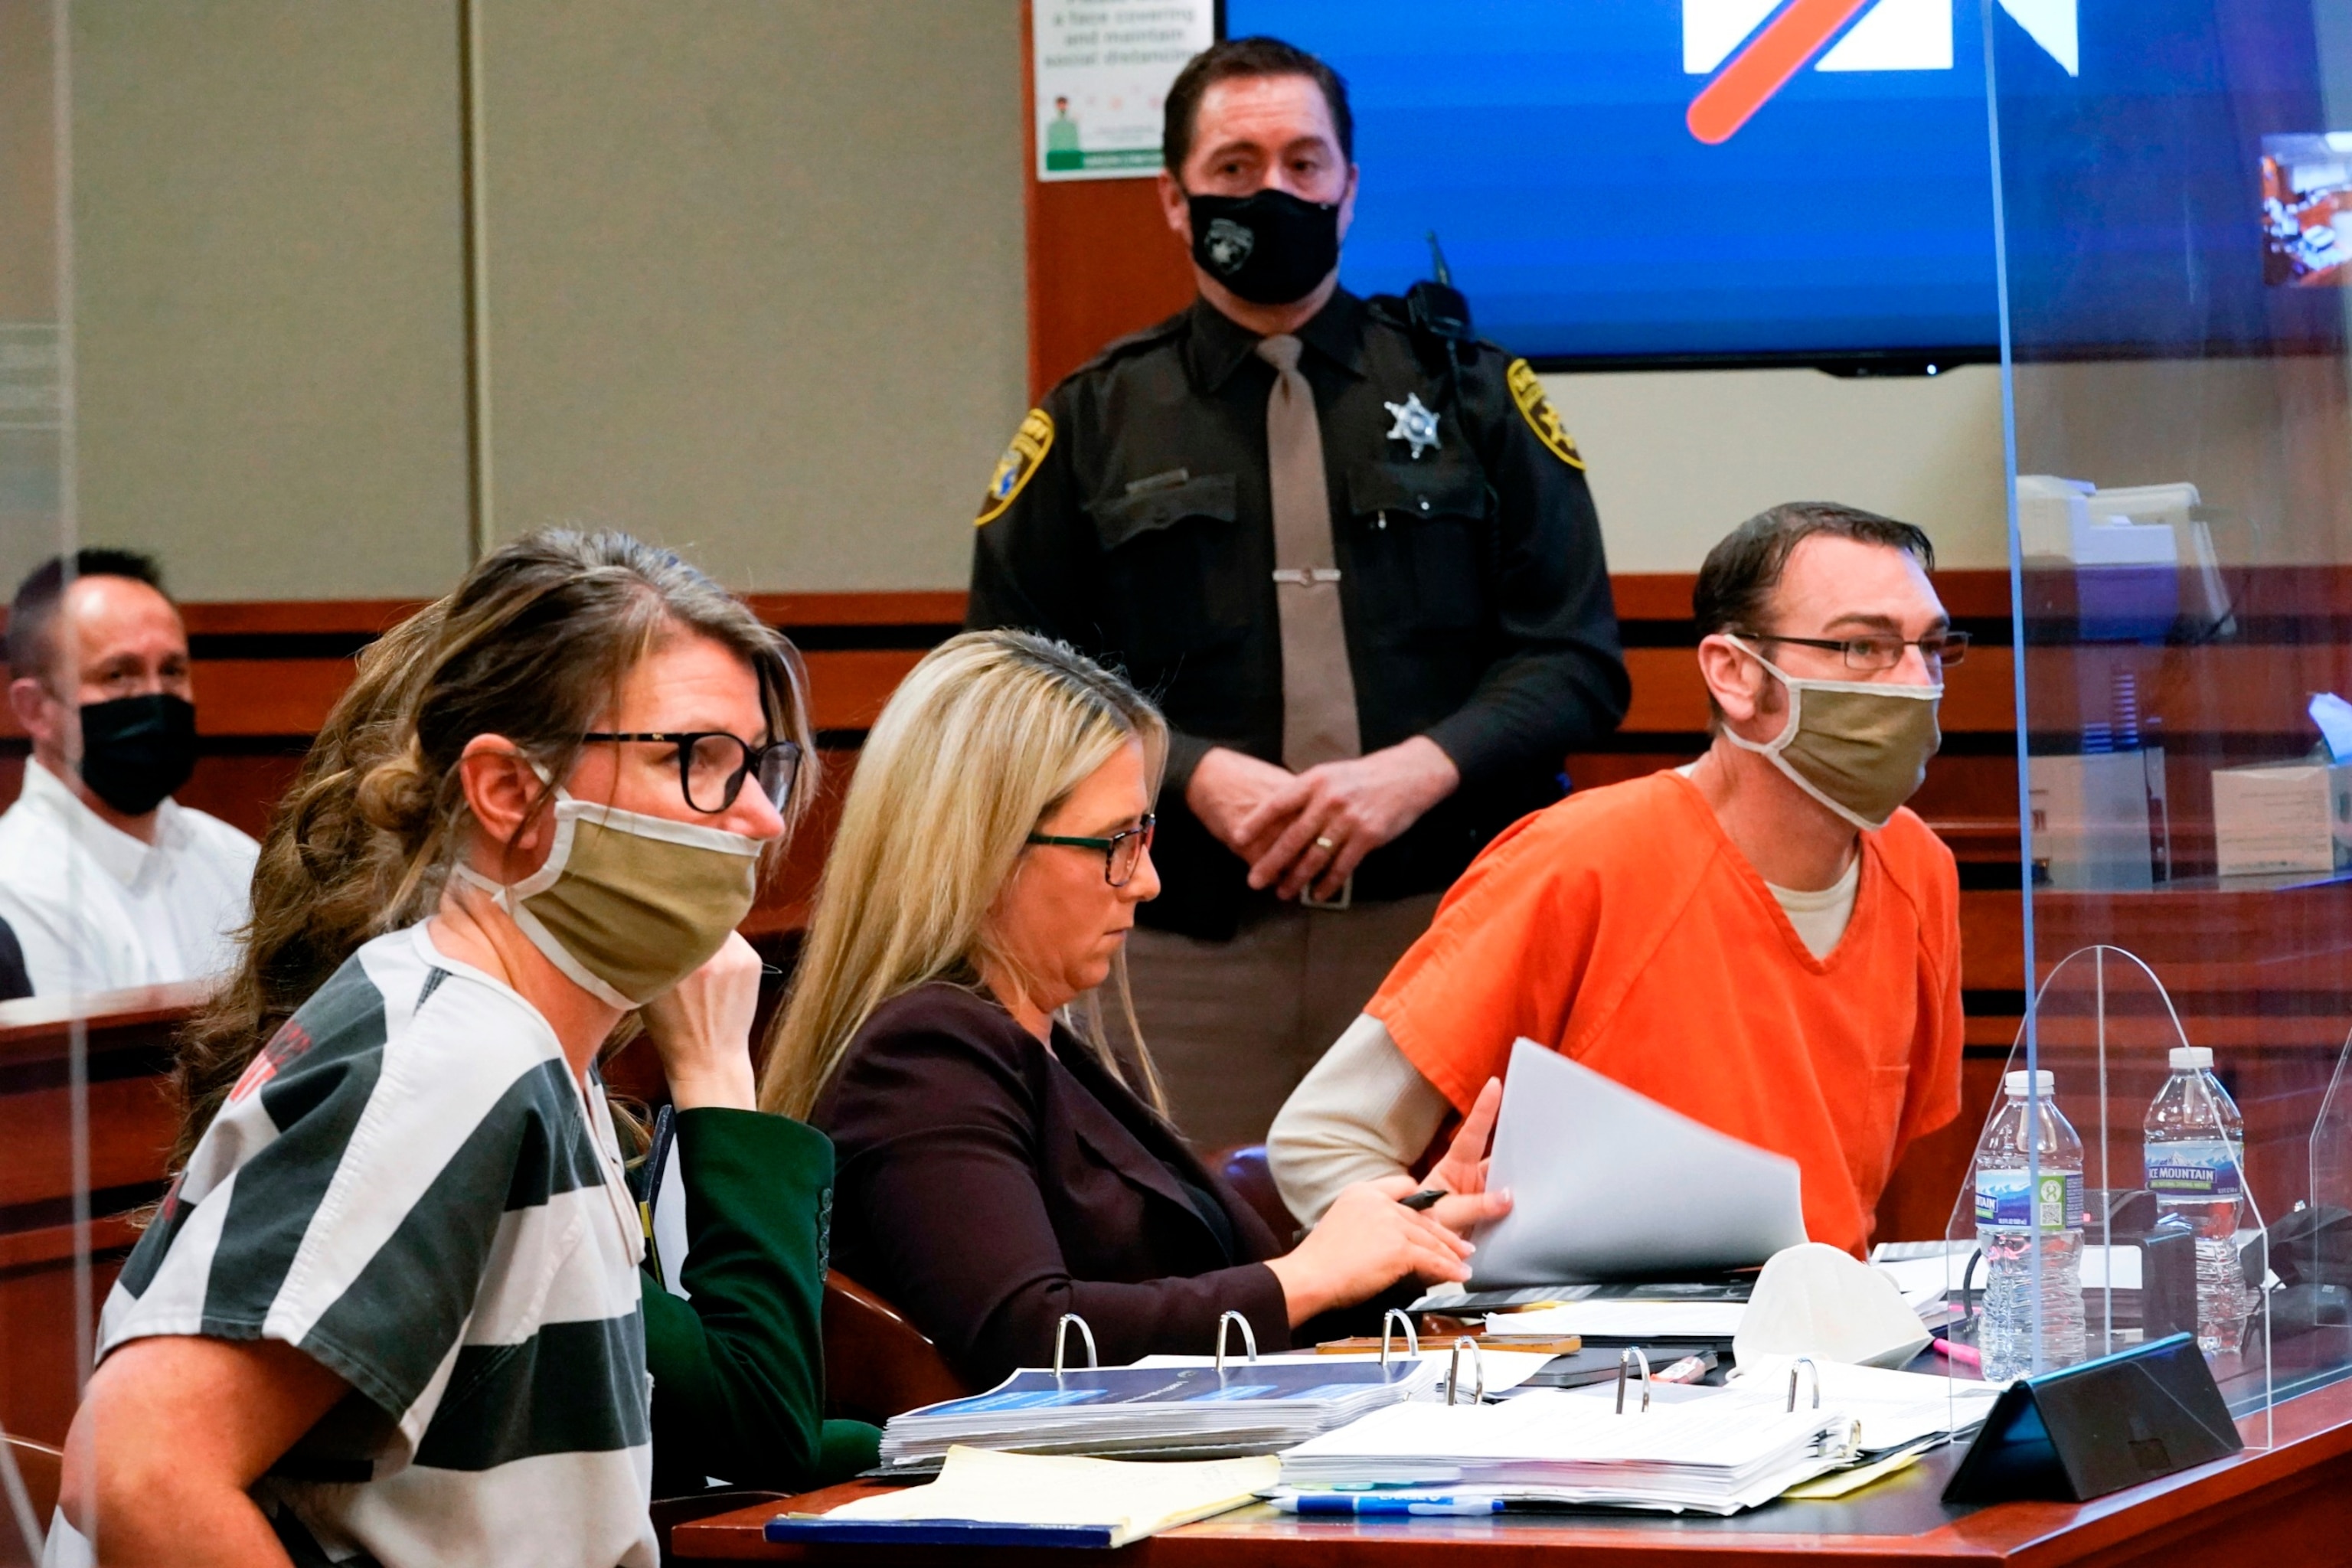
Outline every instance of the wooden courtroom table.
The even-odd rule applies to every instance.
[[[1944,1506],[1938,1496],[1961,1451],[1946,1447],[1907,1470],[1842,1500],[1781,1501],[1729,1519],[1596,1514],[1376,1521],[1302,1521],[1260,1504],[1160,1535],[1122,1551],[1117,1560],[1129,1568],[1501,1568],[1540,1562],[1622,1568],[1690,1560],[1710,1568],[1759,1568],[1818,1556],[1851,1568],[1872,1564],[2252,1564],[2272,1568],[2352,1563],[2352,1382],[2338,1383],[2284,1402],[2273,1414],[2273,1446],[2083,1504],[2011,1503],[1972,1509]],[[876,1489],[853,1483],[782,1503],[769,1502],[676,1527],[670,1542],[675,1562],[761,1560],[869,1568],[896,1564],[995,1568],[1067,1563],[1081,1553],[1061,1551],[778,1547],[763,1540],[762,1525],[784,1506],[819,1511]],[[2240,1423],[2250,1442],[2261,1433],[2258,1416]]]

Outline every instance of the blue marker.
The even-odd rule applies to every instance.
[[[1308,1516],[1485,1516],[1504,1511],[1505,1500],[1499,1498],[1384,1495],[1374,1493],[1335,1493],[1318,1492],[1282,1496],[1272,1500],[1277,1510]]]

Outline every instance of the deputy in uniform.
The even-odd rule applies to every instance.
[[[1162,703],[1173,732],[1152,853],[1165,886],[1129,945],[1136,1014],[1167,1079],[1179,1126],[1204,1146],[1254,1139],[1431,919],[1441,892],[1497,830],[1559,797],[1564,754],[1614,729],[1628,698],[1601,542],[1580,454],[1526,362],[1417,320],[1402,300],[1360,299],[1338,287],[1339,246],[1351,217],[1358,180],[1345,86],[1320,59],[1268,37],[1223,41],[1189,62],[1167,96],[1161,195],[1170,227],[1191,247],[1200,297],[1181,314],[1108,347],[1027,415],[992,479],[980,513],[968,624],[1036,629],[1126,671]]]

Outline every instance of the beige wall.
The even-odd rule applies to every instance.
[[[492,524],[501,536],[551,520],[625,525],[683,546],[731,583],[765,590],[949,587],[964,579],[972,500],[1024,404],[1018,0],[843,6],[833,0],[495,0],[483,10]],[[454,0],[330,7],[300,0],[117,0],[75,6],[84,537],[157,548],[190,597],[310,597],[429,594],[463,568],[467,533],[457,20]],[[1927,381],[1839,381],[1808,371],[1557,374],[1549,384],[1588,455],[1614,569],[1687,571],[1730,524],[1777,500],[1830,496],[1921,521],[1955,566],[2002,562],[1998,375],[1979,366]]]
[[[1024,404],[1018,26],[1014,0],[927,0],[918,8],[802,0],[496,0],[483,12],[493,523],[503,533],[551,520],[614,523],[678,543],[740,586],[817,589],[957,584],[965,574],[973,500]],[[155,548],[187,597],[305,598],[437,593],[464,567],[468,532],[457,15],[453,0],[325,6],[308,0],[116,0],[74,7],[83,538]],[[15,540],[5,553],[37,554],[48,541]]]
[[[1984,568],[2006,565],[2006,503],[1998,367],[1977,364],[1927,378],[1843,379],[1805,369],[1553,374],[1545,384],[1585,454],[1612,572],[1694,571],[1710,546],[1738,522],[1779,501],[1832,499],[1916,522],[1928,531],[1946,567]]]
[[[559,520],[603,521],[675,543],[733,585],[761,590],[960,585],[968,569],[971,518],[991,468],[1025,406],[1018,6],[1010,0],[925,0],[920,5],[724,0],[499,0],[486,10],[494,523],[501,534]]]
[[[189,7],[162,0],[74,5],[73,143],[82,540],[156,549],[186,597],[318,597],[436,593],[464,567],[465,489],[455,5],[444,0],[355,6],[240,0]]]

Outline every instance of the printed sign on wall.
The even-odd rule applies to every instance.
[[[1033,0],[1033,77],[1036,116],[1037,176],[1042,181],[1148,176],[1161,165],[1162,110],[1167,90],[1185,61],[1214,41],[1214,0]]]

